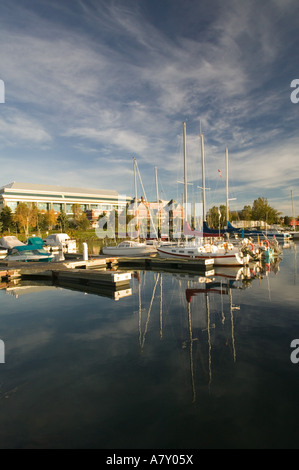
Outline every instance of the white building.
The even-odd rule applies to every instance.
[[[52,209],[56,212],[64,211],[67,215],[72,215],[72,205],[79,204],[83,211],[92,210],[96,210],[108,212],[117,208],[120,210],[125,207],[127,202],[131,200],[131,197],[120,196],[118,192],[113,190],[89,189],[68,187],[52,185],[46,185],[25,183],[13,182],[0,188],[0,211],[7,205],[14,212],[19,202],[34,203],[37,205],[38,209],[47,211]]]

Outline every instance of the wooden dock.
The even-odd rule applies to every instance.
[[[205,273],[213,275],[214,269],[214,259],[203,259],[199,260],[189,259],[162,258],[158,257],[134,257],[130,258],[124,257],[119,257],[117,261],[117,266],[122,269],[125,268],[137,269],[160,270],[171,272],[192,272],[196,272]]]
[[[129,283],[131,278],[131,272],[124,272],[125,269],[134,270],[142,269],[147,270],[161,270],[167,272],[199,272],[206,275],[213,275],[214,259],[209,259],[195,260],[153,257],[110,257],[100,256],[87,260],[83,260],[78,254],[76,258],[55,262],[48,263],[20,262],[0,262],[0,280],[7,281],[18,278],[25,279],[52,279],[56,282],[65,282],[86,285],[97,285],[110,286],[116,288]],[[113,267],[117,269],[112,270]]]

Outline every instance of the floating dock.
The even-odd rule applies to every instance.
[[[131,278],[131,273],[124,272],[124,269],[136,270],[140,269],[157,270],[162,270],[166,272],[199,272],[206,275],[213,275],[214,259],[190,260],[169,258],[151,257],[110,257],[100,256],[95,258],[86,260],[78,259],[65,260],[56,262],[45,263],[23,262],[0,262],[0,279],[7,281],[18,278],[52,279],[58,282],[73,282],[77,284],[93,285],[95,284],[115,287],[129,283]]]
[[[192,272],[196,271],[201,273],[205,273],[213,275],[214,263],[214,259],[199,259],[201,260],[187,259],[164,258],[156,257],[134,257],[130,258],[124,257],[119,257],[117,260],[117,266],[120,268],[147,269],[152,270],[162,270],[170,272]]]

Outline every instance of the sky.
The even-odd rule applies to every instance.
[[[0,0],[0,79],[5,86],[5,96],[0,105],[0,187],[15,181],[20,182],[115,190],[123,195],[134,196],[133,156],[136,160],[140,176],[137,187],[138,195],[155,201],[157,188],[160,199],[181,201],[183,190],[183,122],[186,122],[187,150],[188,201],[201,202],[201,187],[202,183],[200,133],[204,134],[206,193],[207,209],[226,203],[225,149],[228,148],[230,210],[239,210],[259,197],[266,197],[269,204],[283,214],[292,215],[291,194],[293,190],[295,213],[299,215],[299,103],[291,102],[291,82],[299,77],[299,0],[136,0]],[[158,186],[155,179],[155,166],[158,177]]]

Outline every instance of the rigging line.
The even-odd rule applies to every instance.
[[[146,202],[148,202],[145,191],[142,181],[138,165],[137,161],[135,159],[135,163],[136,167],[140,182]],[[152,214],[152,210],[148,207],[150,218],[152,225],[152,226],[154,229],[155,234],[158,239],[158,234],[154,223],[153,221]]]

